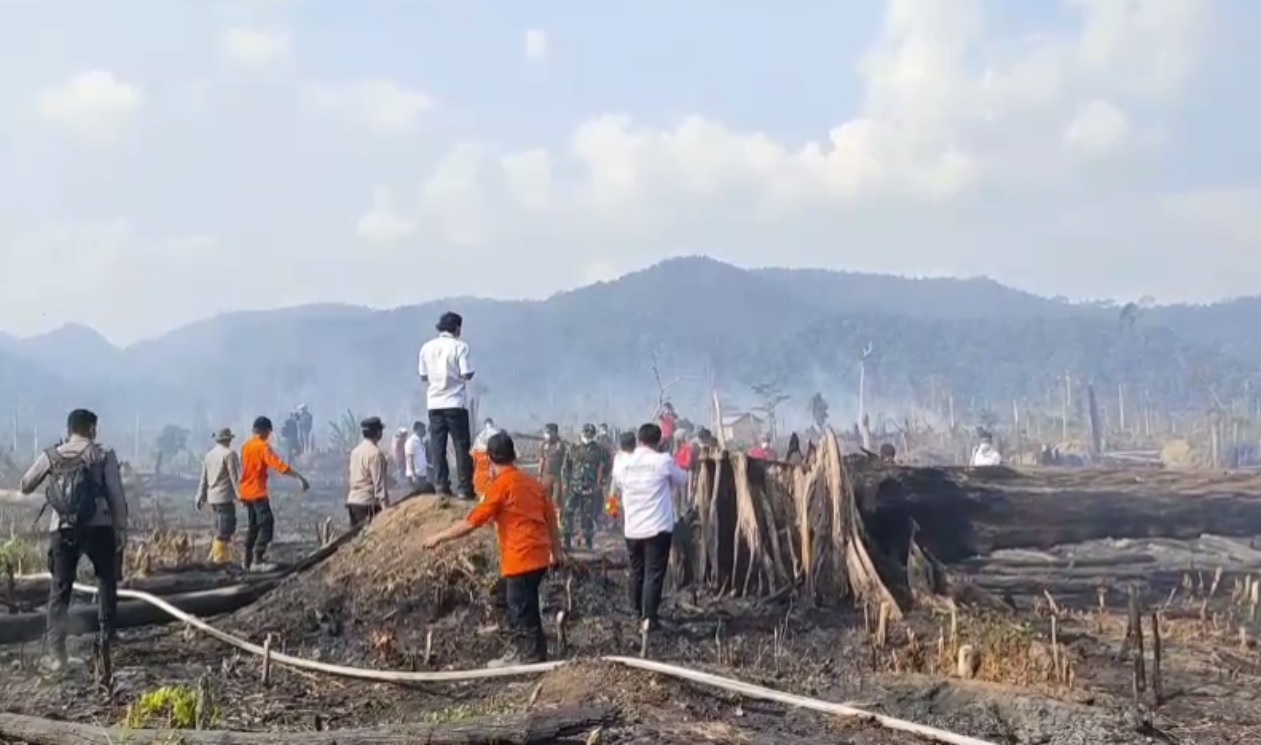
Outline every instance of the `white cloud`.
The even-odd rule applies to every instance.
[[[414,132],[419,126],[423,118],[433,107],[433,102],[425,93],[407,88],[388,80],[371,80],[352,84],[332,85],[313,85],[310,90],[312,99],[319,108],[337,114],[352,123],[365,127],[373,133],[382,136],[395,136]]]
[[[1261,245],[1261,186],[1245,186],[1198,190],[1165,198],[1163,205],[1169,213],[1195,227],[1208,231],[1210,235],[1220,240],[1234,241],[1249,248],[1252,253]]]
[[[415,222],[401,215],[396,206],[393,190],[384,186],[378,186],[374,192],[371,208],[357,222],[357,233],[362,239],[375,244],[392,244],[414,233],[416,229]]]
[[[460,16],[440,45],[389,32],[432,19],[427,3],[401,4],[397,15],[342,28],[333,42],[316,20],[289,8],[215,10],[178,43],[131,21],[66,44],[11,51],[22,36],[1,31],[0,58],[23,75],[0,76],[0,100],[31,101],[27,77],[94,64],[121,71],[140,57],[165,61],[145,68],[144,91],[105,72],[89,73],[40,98],[41,118],[87,140],[106,141],[144,111],[144,136],[125,149],[91,152],[61,147],[0,106],[0,136],[12,154],[0,170],[0,275],[23,262],[15,246],[92,254],[95,269],[140,308],[62,308],[51,285],[33,281],[19,307],[0,308],[0,329],[68,314],[134,333],[232,307],[299,301],[410,302],[416,290],[381,289],[380,276],[415,276],[420,269],[440,267],[450,279],[432,294],[540,295],[680,253],[706,252],[731,261],[919,274],[986,274],[1048,294],[1199,299],[1261,288],[1258,246],[1261,174],[1246,156],[1259,108],[1242,94],[1189,97],[1230,83],[1257,55],[1242,39],[1251,11],[1223,0],[1062,0],[1029,15],[992,0],[887,0],[875,34],[855,47],[788,32],[802,18],[727,28],[732,44],[707,48],[696,68],[644,69],[629,83],[614,60],[592,58],[580,84],[553,87],[521,71],[487,71],[485,60],[504,53],[502,36],[469,33],[480,10],[458,3],[442,11]],[[300,42],[309,80],[328,82],[235,91],[215,80],[188,105],[190,81],[206,77],[207,50],[255,70],[290,59]],[[279,289],[267,275],[211,284],[202,278],[245,260],[294,278]],[[793,72],[780,59],[783,44],[813,44],[828,68]],[[517,28],[507,53],[546,60],[548,35]],[[31,224],[78,224],[76,237],[31,243]],[[128,214],[141,229],[105,241],[98,216]],[[819,29],[846,17],[834,2],[811,11]],[[809,80],[799,91],[759,87],[798,72]],[[698,23],[666,30],[682,39],[706,30]],[[165,29],[190,11],[166,8]],[[364,263],[364,246],[398,247],[374,252]],[[165,306],[145,293],[159,284]]]
[[[237,66],[253,69],[261,69],[269,66],[288,55],[291,50],[291,39],[287,32],[273,31],[236,27],[224,31],[220,37],[220,51],[228,61]]]
[[[1064,131],[1063,139],[1066,147],[1087,156],[1099,156],[1107,154],[1120,147],[1131,132],[1130,118],[1119,107],[1107,101],[1095,100],[1081,107]]]
[[[92,142],[100,142],[112,138],[130,121],[142,106],[145,96],[139,87],[119,80],[113,73],[102,70],[93,70],[78,74],[62,85],[45,90],[39,97],[38,108],[41,117],[47,122],[63,129],[73,136]]]
[[[524,35],[524,48],[527,57],[532,60],[541,61],[546,59],[548,55],[548,39],[545,31],[541,29],[528,29]]]

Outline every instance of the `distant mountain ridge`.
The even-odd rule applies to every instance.
[[[1004,400],[1040,396],[1050,377],[1071,373],[1107,386],[1125,382],[1175,406],[1199,406],[1206,376],[1224,391],[1261,371],[1261,342],[1238,333],[1261,322],[1261,297],[1203,306],[1159,306],[1144,308],[1072,303],[1015,290],[989,279],[909,278],[805,269],[742,269],[702,256],[668,260],[617,279],[562,292],[542,301],[442,300],[388,310],[333,304],[223,314],[120,349],[86,326],[72,325],[27,340],[0,336],[0,393],[10,400],[39,401],[45,407],[83,401],[128,416],[187,418],[195,408],[219,419],[309,402],[330,419],[345,408],[372,409],[395,419],[419,410],[415,353],[443,310],[462,312],[488,410],[527,421],[567,417],[642,417],[658,395],[651,367],[655,357],[664,382],[684,378],[668,395],[702,405],[711,383],[746,397],[751,384],[774,380],[794,395],[852,390],[859,352],[870,342],[874,350],[867,363],[872,389],[888,399],[917,396],[929,377],[970,398]]]

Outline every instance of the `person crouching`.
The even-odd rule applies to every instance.
[[[384,432],[384,425],[380,418],[373,416],[361,421],[362,442],[352,450],[349,460],[349,486],[347,507],[351,528],[356,527],[362,523],[371,521],[374,516],[389,505],[388,485],[389,477],[388,458],[379,446]]]
[[[489,438],[486,452],[490,462],[491,476],[483,501],[473,509],[466,520],[426,539],[423,544],[427,550],[463,537],[492,521],[496,523],[500,553],[503,597],[501,601],[507,608],[512,641],[505,655],[489,664],[491,668],[544,662],[547,658],[547,641],[543,630],[540,601],[540,586],[550,567],[564,562],[555,508],[546,489],[540,481],[515,466],[517,457],[512,437],[502,430]]]

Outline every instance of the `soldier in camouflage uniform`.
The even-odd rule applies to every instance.
[[[596,515],[602,503],[603,487],[611,471],[611,458],[607,450],[596,441],[596,428],[591,423],[582,426],[580,442],[571,446],[564,467],[564,482],[566,489],[566,499],[564,504],[563,537],[566,548],[571,548],[576,520],[581,522],[585,547],[592,548],[595,529]]]
[[[550,486],[550,494],[552,501],[558,512],[563,503],[564,491],[562,485],[564,476],[563,469],[569,450],[569,445],[560,437],[557,424],[549,423],[544,426],[544,439],[540,452],[540,479]]]

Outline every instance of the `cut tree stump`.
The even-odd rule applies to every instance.
[[[490,743],[524,745],[555,742],[558,738],[584,735],[593,728],[616,724],[620,718],[614,707],[584,707],[559,709],[437,723],[412,723],[380,728],[314,732],[251,732],[172,730],[143,730],[110,728],[10,714],[0,714],[0,737],[35,745],[110,745],[114,743],[133,745],[163,745],[174,742],[184,745],[413,745],[417,743],[436,745],[481,745]]]

